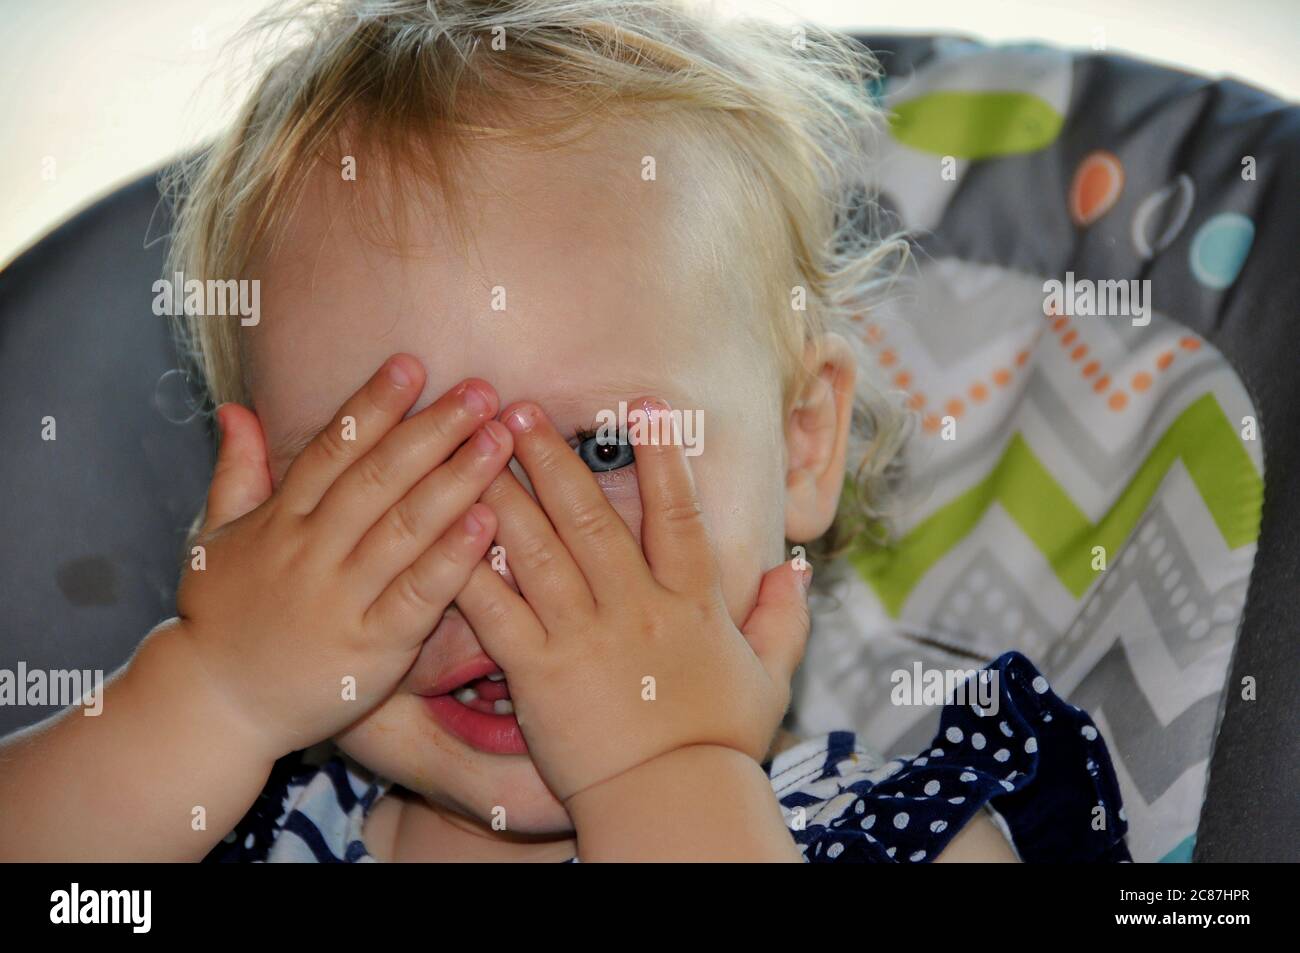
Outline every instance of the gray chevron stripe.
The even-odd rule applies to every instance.
[[[1072,703],[1087,710],[1095,720],[1104,714],[1111,733],[1106,739],[1113,756],[1121,760],[1141,795],[1148,804],[1158,799],[1193,762],[1188,758],[1209,758],[1215,732],[1221,687],[1194,703],[1167,725],[1161,724],[1135,677],[1122,644],[1117,642],[1069,695]]]

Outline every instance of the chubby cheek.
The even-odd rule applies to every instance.
[[[364,767],[435,804],[488,824],[504,812],[506,829],[520,833],[561,833],[573,830],[568,814],[546,786],[528,757],[489,755],[473,751],[445,733],[429,719],[417,697],[399,693],[334,739],[339,749]]]

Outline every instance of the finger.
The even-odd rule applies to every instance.
[[[331,538],[351,551],[363,536],[423,478],[440,466],[496,412],[498,399],[491,385],[479,379],[467,379],[442,395],[432,404],[390,430],[363,456],[356,460],[329,488],[308,518],[312,523],[329,527]],[[493,458],[503,467],[510,456],[497,449]]]
[[[479,498],[490,483],[509,463],[512,445],[511,434],[499,421],[489,420],[454,453],[452,458],[422,479],[369,529],[345,561],[345,571],[365,576],[376,591],[386,585],[435,541]]]
[[[356,460],[362,457],[394,426],[398,423],[418,398],[425,382],[425,372],[418,360],[407,354],[396,354],[390,358],[365,385],[348,399],[334,417],[292,462],[281,484],[281,494],[285,504],[295,512],[305,515],[313,510],[329,488]]]
[[[405,647],[415,647],[431,633],[458,592],[464,587],[477,563],[481,561],[491,541],[497,523],[490,509],[482,504],[474,504],[460,520],[385,589],[367,611],[364,620],[367,631],[373,631],[384,644]]]
[[[803,657],[810,625],[806,588],[811,580],[811,566],[802,573],[793,568],[794,559],[783,563],[765,574],[761,584],[757,603],[742,627],[742,632],[767,671],[778,684],[788,684]]]
[[[588,468],[536,405],[522,402],[502,416],[515,437],[515,456],[524,468],[551,524],[583,573],[597,602],[626,599],[629,587],[639,578],[652,581],[639,545],[626,524],[611,505]]]
[[[587,581],[540,506],[522,486],[508,467],[494,479],[481,498],[496,513],[499,526],[496,539],[504,548],[507,565],[521,592],[548,631],[590,615],[595,609],[595,601]]]
[[[546,644],[547,636],[543,623],[519,594],[515,592],[487,562],[481,560],[471,574],[469,581],[456,596],[455,603],[489,656],[509,675],[525,667]]]
[[[272,484],[264,435],[256,414],[239,404],[226,403],[215,409],[220,432],[220,446],[208,494],[203,531],[208,532],[234,521],[254,509],[271,496]]]
[[[642,505],[641,546],[655,579],[666,588],[679,592],[707,589],[718,583],[718,568],[677,422],[666,402],[645,398],[629,417],[630,437],[638,434],[633,417],[640,413],[651,440],[632,439]]]

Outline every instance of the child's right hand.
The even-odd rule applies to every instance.
[[[492,509],[475,500],[511,459],[512,434],[494,419],[499,401],[492,387],[479,379],[467,380],[409,419],[402,419],[422,391],[426,373],[414,357],[396,354],[357,392],[293,462],[279,487],[272,493],[265,441],[256,415],[237,404],[219,408],[223,437],[208,500],[206,521],[197,544],[205,548],[203,569],[186,568],[177,596],[180,625],[218,696],[230,703],[230,715],[267,743],[266,754],[274,758],[335,735],[386,698],[413,663],[420,648],[490,545],[497,526]]]

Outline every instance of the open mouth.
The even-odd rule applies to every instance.
[[[503,673],[495,673],[475,679],[450,693],[452,698],[469,708],[487,714],[510,715],[514,713],[514,707],[509,694],[509,688]]]
[[[515,715],[505,675],[485,656],[443,679],[434,689],[437,693],[422,696],[423,703],[436,723],[450,734],[469,746],[481,752],[495,754],[527,754],[527,747]]]

